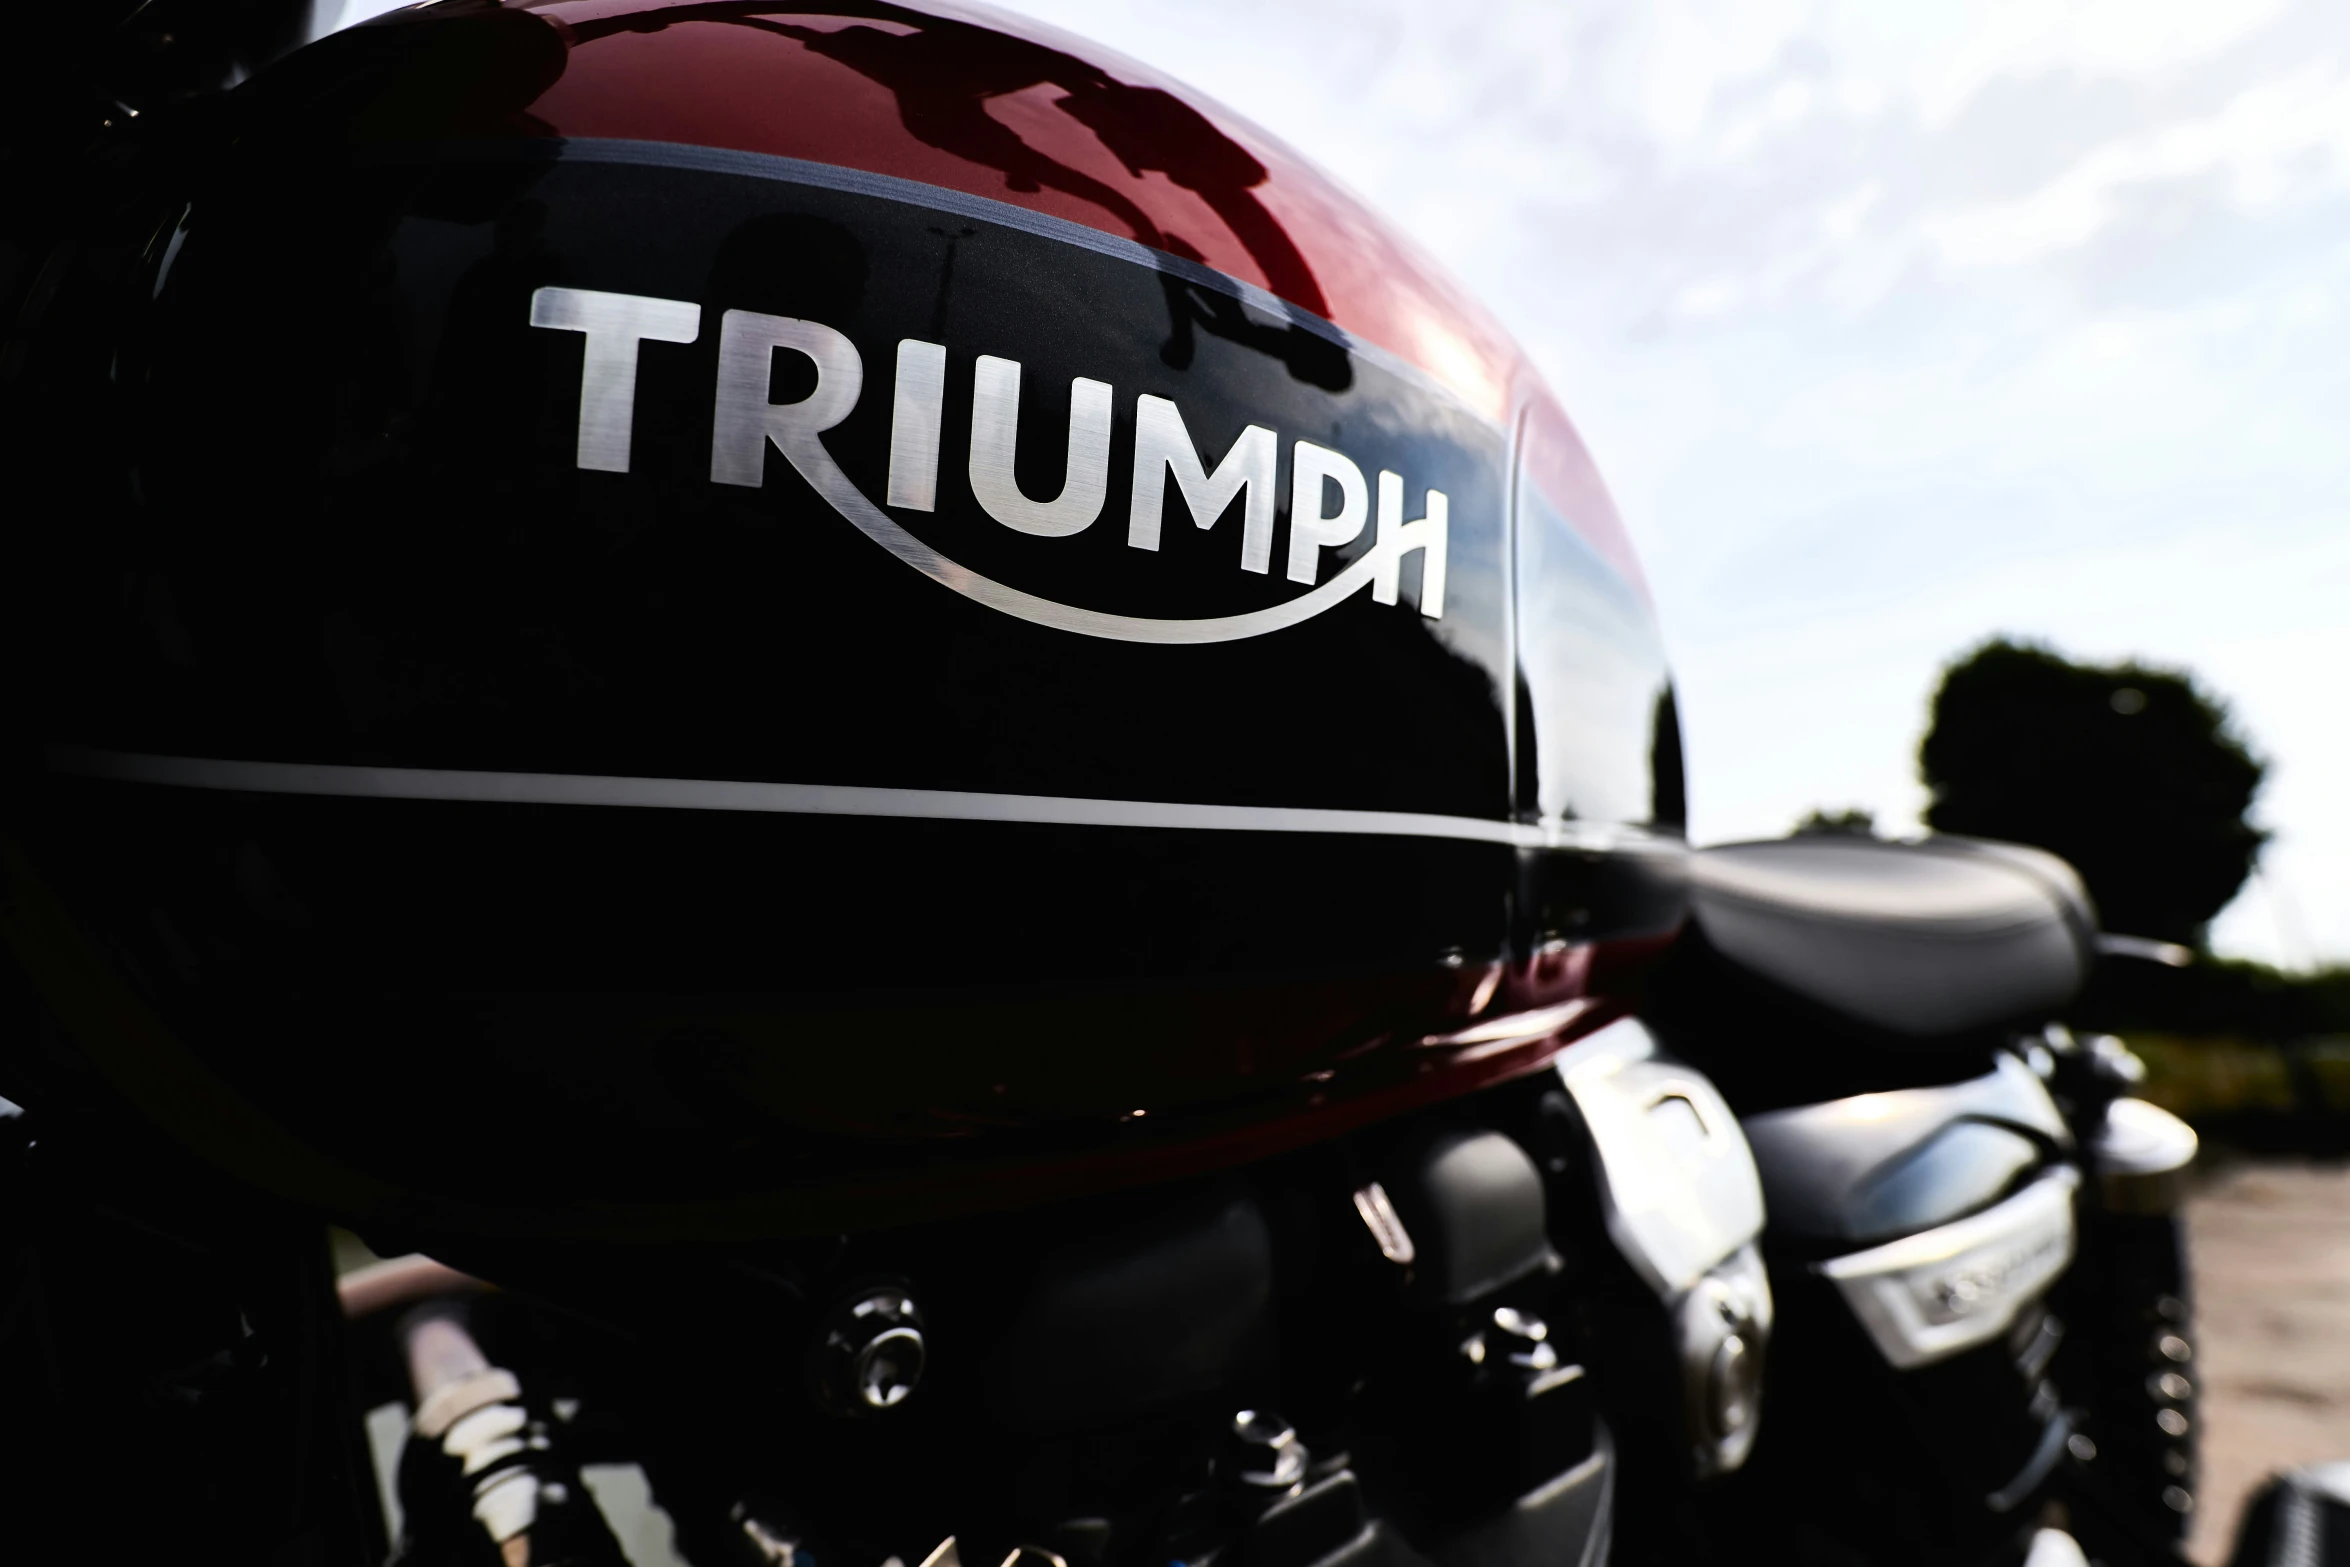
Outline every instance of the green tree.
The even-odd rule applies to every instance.
[[[2077,665],[2042,647],[1997,638],[1950,665],[1934,698],[1919,762],[1932,801],[1925,818],[1935,830],[2023,842],[2050,849],[2073,864],[2087,883],[2107,929],[2201,946],[2207,923],[2237,894],[2267,835],[2245,819],[2266,769],[2234,732],[2225,707],[2183,674],[2131,664],[2108,667]]]

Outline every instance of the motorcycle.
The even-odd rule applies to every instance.
[[[2168,1211],[2192,1135],[2128,1095],[2127,1054],[2049,1026],[2097,942],[2070,874],[2029,850],[1806,842],[1689,852],[1672,687],[1637,566],[1580,438],[1504,333],[1399,236],[1284,146],[1132,62],[965,4],[442,0],[291,48],[293,8],[155,3],[67,45],[10,147],[8,435],[12,471],[60,520],[11,532],[4,878],[9,1309],[8,1512],[88,1561],[147,1550],[115,1522],[129,1500],[197,1560],[617,1563],[623,1555],[588,1476],[633,1463],[694,1565],[1402,1567],[1776,1554],[1838,1560],[2165,1559],[2192,1483],[2192,1337]],[[396,1538],[375,1498],[363,1413],[404,1407]],[[326,1220],[397,1261],[334,1279]]]
[[[2100,935],[2076,877],[2052,855],[1952,837],[1897,844],[1824,835],[1714,849],[1698,854],[1692,925],[1657,981],[1651,1005],[1662,1037],[1717,1077],[1755,1154],[1770,1216],[1763,1245],[1783,1325],[1774,1353],[1770,1433],[1716,1506],[1715,1531],[1733,1540],[1766,1529],[1796,1560],[2010,1560],[2056,1529],[2098,1561],[2172,1561],[2194,1500],[2193,1326],[2177,1207],[2198,1140],[2181,1120],[2130,1094],[2145,1069],[2116,1039],[2076,1037],[2054,1020],[2102,955],[2137,945]],[[1835,1388],[1833,1400],[1792,1389]]]

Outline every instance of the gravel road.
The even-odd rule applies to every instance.
[[[2243,1498],[2269,1471],[2306,1462],[2350,1457],[2350,1167],[2263,1163],[2240,1165],[2214,1173],[2187,1208],[2200,1324],[2203,1481],[2189,1552],[2201,1563],[2223,1564]]]

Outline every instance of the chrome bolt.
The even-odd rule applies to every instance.
[[[1242,1410],[1233,1417],[1230,1434],[1228,1473],[1242,1486],[1255,1492],[1277,1492],[1291,1489],[1303,1479],[1309,1455],[1293,1429],[1280,1415],[1269,1411]]]
[[[902,1326],[890,1328],[871,1339],[857,1351],[855,1359],[856,1390],[863,1403],[874,1410],[890,1408],[912,1393],[919,1380],[926,1356],[924,1339],[917,1329]]]
[[[1486,1342],[1483,1354],[1471,1358],[1481,1364],[1487,1359],[1498,1357],[1523,1370],[1549,1371],[1558,1365],[1557,1349],[1548,1340],[1547,1324],[1535,1314],[1505,1306],[1494,1309],[1490,1325],[1483,1337]]]
[[[1068,1567],[1067,1560],[1060,1554],[1035,1545],[1015,1546],[998,1567]]]
[[[927,1357],[921,1314],[909,1296],[895,1290],[877,1290],[859,1297],[834,1313],[816,1351],[816,1382],[821,1399],[838,1414],[869,1415],[893,1408],[910,1396],[920,1383]]]
[[[750,1510],[746,1505],[738,1503],[732,1511],[732,1515],[751,1551],[753,1558],[764,1567],[797,1567],[803,1548],[798,1539],[769,1520]]]
[[[1750,1350],[1743,1336],[1734,1332],[1722,1339],[1707,1375],[1706,1410],[1716,1438],[1729,1437],[1745,1429],[1753,1421],[1760,1390],[1761,1359]]]

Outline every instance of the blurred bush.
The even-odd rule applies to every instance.
[[[2141,1095],[2193,1122],[2207,1138],[2251,1151],[2341,1156],[2350,1153],[2350,1036],[2274,1040],[2137,1031],[2123,1036],[2149,1068]]]
[[[2174,1035],[2133,1033],[2125,1037],[2128,1044],[2148,1065],[2148,1077],[2141,1096],[2191,1120],[2217,1112],[2288,1111],[2293,1108],[2292,1084],[2282,1050],[2274,1045],[2227,1038],[2184,1038]]]
[[[2253,962],[2202,958],[2183,969],[2127,960],[2102,962],[2072,1012],[2076,1026],[2133,1036],[2143,1033],[2212,1040],[2240,1039],[2272,1044],[2350,1034],[2350,968],[2332,968],[2298,975]]]
[[[2208,922],[2238,894],[2267,834],[2248,820],[2266,768],[2237,731],[2225,703],[2184,672],[2136,664],[2081,665],[2031,643],[1996,637],[1948,666],[1932,699],[1929,726],[1920,749],[1920,774],[1932,797],[1924,818],[1934,830],[2035,844],[2067,859],[2084,879],[2107,930],[2201,947]]]
[[[2243,886],[2268,835],[2249,818],[2267,770],[2219,697],[2185,671],[2140,664],[2083,665],[2032,642],[1995,636],[1949,664],[1935,693],[1919,758],[1932,829],[2039,845],[2065,858],[2080,872],[2106,931],[2180,944],[2199,954],[2183,968],[2117,959],[2102,962],[2067,1019],[2075,1028],[2122,1035],[2149,1064],[2146,1096],[2187,1117],[2216,1140],[2278,1151],[2350,1154],[2350,966],[2303,974],[2208,955],[2207,925]],[[1815,810],[1796,830],[1802,833],[1868,833],[1874,825],[1864,812]]]

